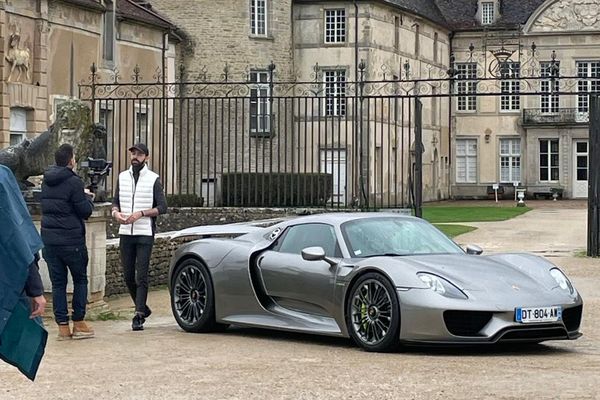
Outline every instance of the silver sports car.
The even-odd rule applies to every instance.
[[[534,342],[578,338],[583,306],[582,299],[570,281],[560,269],[543,258],[529,254],[497,254],[482,256],[480,247],[467,246],[466,252],[425,220],[389,213],[336,213],[300,217],[281,221],[267,228],[245,224],[197,227],[180,231],[179,236],[196,235],[204,237],[182,245],[172,257],[169,277],[172,311],[179,325],[186,331],[203,332],[222,329],[230,325],[248,326],[347,337],[368,351],[390,351],[402,344],[478,344],[504,342]]]

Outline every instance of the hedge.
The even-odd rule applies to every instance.
[[[223,206],[274,207],[324,206],[331,197],[333,192],[333,175],[324,173],[226,173],[222,174],[221,189]]]

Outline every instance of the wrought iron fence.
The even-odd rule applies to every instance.
[[[358,82],[349,81],[344,74],[333,71],[327,76],[315,65],[313,81],[276,82],[273,63],[262,71],[248,72],[244,81],[232,81],[226,67],[220,80],[211,80],[204,74],[190,80],[182,67],[176,82],[166,82],[158,71],[151,81],[143,81],[137,66],[129,82],[123,82],[118,72],[101,77],[93,66],[89,82],[79,85],[79,98],[90,102],[95,119],[107,127],[107,152],[116,172],[129,167],[127,147],[137,141],[146,142],[152,151],[150,167],[159,173],[172,204],[215,206],[272,206],[291,207],[304,206],[382,208],[420,207],[423,187],[435,187],[442,173],[434,172],[424,180],[421,153],[425,148],[416,134],[423,134],[435,141],[444,141],[444,151],[450,158],[450,115],[461,105],[468,108],[477,104],[473,98],[495,96],[512,107],[524,96],[535,96],[550,107],[557,107],[559,96],[571,95],[581,102],[595,92],[581,83],[590,80],[558,67],[549,75],[541,71],[532,46],[532,58],[515,74],[506,71],[509,61],[497,63],[496,73],[489,75],[472,53],[469,59],[475,63],[474,75],[462,72],[451,56],[451,67],[446,70],[429,65],[424,78],[412,79],[409,62],[394,67],[382,67],[380,72],[369,74],[363,61],[358,66]],[[541,114],[541,110],[524,109],[521,124],[556,124],[583,121],[584,115],[572,110],[561,109],[556,115]],[[447,120],[432,117],[443,108],[438,99],[447,99]],[[107,185],[110,192],[117,179],[114,175]],[[434,112],[421,113],[421,101],[428,102],[423,108]]]
[[[263,206],[296,207],[302,206],[382,208],[404,208],[414,204],[413,172],[414,128],[419,124],[414,117],[415,97],[394,94],[389,82],[349,82],[336,77],[332,82],[273,82],[273,67],[267,76],[258,76],[243,82],[179,81],[164,84],[158,76],[155,82],[141,82],[138,69],[129,83],[122,83],[117,75],[102,81],[93,68],[89,83],[80,85],[80,98],[90,102],[95,119],[107,127],[107,155],[113,161],[115,174],[108,183],[109,192],[114,187],[117,173],[129,167],[127,148],[137,141],[146,142],[151,152],[150,167],[159,174],[172,204],[215,206]]]

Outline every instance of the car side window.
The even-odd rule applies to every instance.
[[[324,249],[326,256],[333,257],[339,257],[340,252],[336,237],[335,232],[332,226],[325,224],[313,223],[315,224],[305,224],[293,226],[287,229],[284,237],[280,238],[281,242],[279,246],[274,250],[279,252],[296,254],[300,255],[303,248],[318,246]]]

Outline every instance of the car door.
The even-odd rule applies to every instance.
[[[273,249],[266,251],[258,257],[257,262],[266,294],[272,298],[276,303],[291,310],[326,316],[331,316],[335,278],[337,268],[324,261],[304,261],[301,255],[302,248],[317,246],[324,248],[326,256],[333,257],[338,257],[340,252],[334,228],[330,225],[321,223],[308,223],[288,227],[278,240]]]

